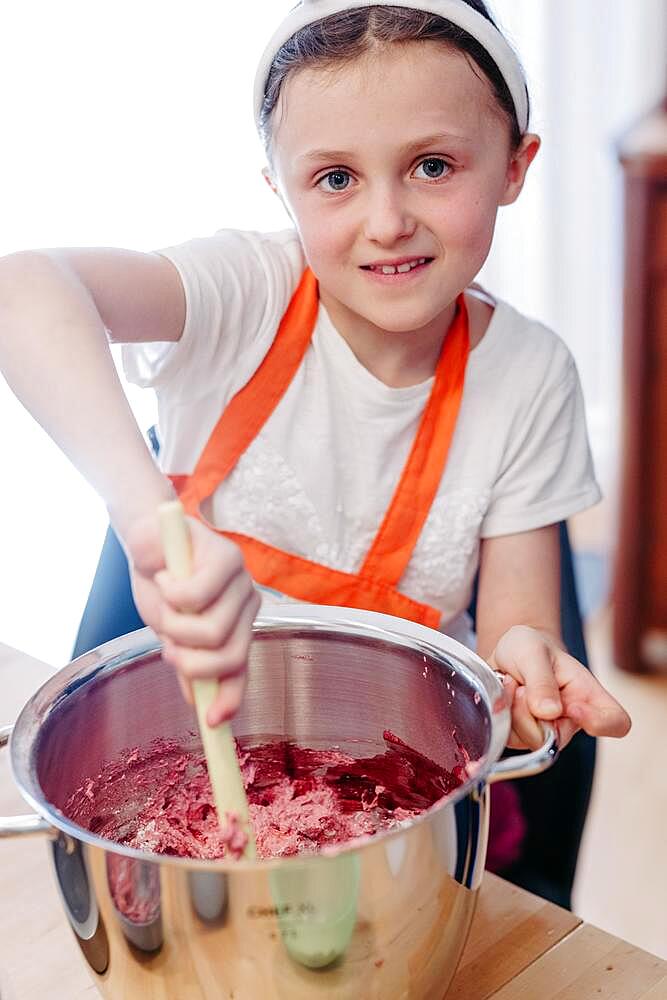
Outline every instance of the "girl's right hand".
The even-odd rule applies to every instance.
[[[245,685],[251,626],[262,602],[245,567],[242,555],[237,546],[193,518],[187,518],[192,541],[193,569],[188,579],[175,579],[166,570],[157,514],[136,520],[124,534],[135,601],[144,622],[154,630],[163,642],[163,657],[176,668],[184,697],[192,703],[191,681],[195,679],[217,679],[220,683],[219,692],[208,713],[207,723],[214,726],[234,715],[240,704]]]

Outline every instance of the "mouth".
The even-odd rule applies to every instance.
[[[362,265],[361,269],[369,273],[382,277],[390,277],[408,275],[423,270],[433,261],[433,257],[411,257],[393,260],[379,261],[370,264]]]

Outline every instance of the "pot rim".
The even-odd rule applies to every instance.
[[[47,822],[67,836],[99,848],[139,860],[202,870],[241,871],[271,870],[302,867],[311,863],[363,851],[430,820],[437,812],[460,801],[483,784],[504,750],[510,730],[510,712],[504,688],[497,674],[475,652],[443,633],[413,622],[382,614],[345,608],[302,604],[289,605],[281,603],[263,607],[253,626],[253,631],[259,635],[302,628],[311,632],[328,632],[340,630],[341,635],[381,640],[439,660],[463,675],[470,687],[479,694],[488,713],[490,733],[488,747],[473,774],[451,794],[440,799],[418,816],[400,823],[391,829],[368,837],[364,836],[318,852],[281,858],[248,860],[183,858],[134,849],[97,835],[69,820],[45,799],[33,764],[38,735],[42,724],[79,688],[90,682],[99,674],[108,674],[131,662],[159,651],[162,644],[151,628],[145,628],[114,639],[80,656],[59,670],[32,695],[19,714],[10,741],[10,762],[14,780],[22,796]]]

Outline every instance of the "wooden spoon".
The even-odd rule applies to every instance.
[[[192,687],[199,727],[219,822],[223,830],[230,821],[229,814],[237,817],[230,822],[238,824],[248,839],[241,855],[249,859],[256,858],[253,832],[249,817],[248,804],[235,747],[235,742],[229,723],[224,722],[215,727],[210,727],[206,721],[208,709],[218,694],[218,682],[214,680],[193,680]],[[179,501],[169,501],[160,505],[158,511],[162,541],[167,569],[176,578],[186,578],[192,573],[192,553],[190,536],[182,505]]]

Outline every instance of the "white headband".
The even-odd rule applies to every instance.
[[[276,54],[283,44],[304,26],[339,12],[374,6],[395,6],[424,11],[438,15],[461,28],[478,41],[493,59],[507,85],[515,106],[519,127],[523,134],[528,129],[528,101],[525,78],[521,65],[515,53],[497,28],[485,17],[462,0],[390,0],[384,3],[377,0],[303,0],[287,15],[273,35],[263,53],[255,76],[254,93],[255,120],[258,125],[269,71]]]

